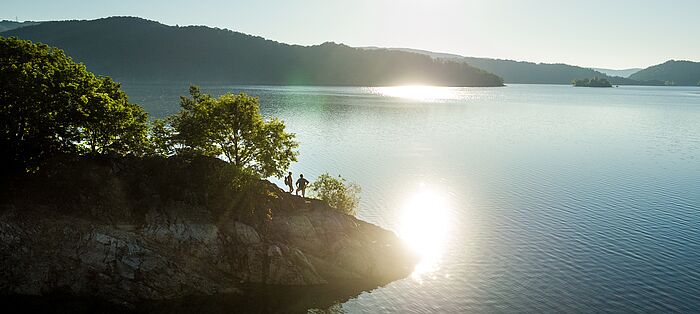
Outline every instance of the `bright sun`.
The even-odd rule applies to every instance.
[[[422,185],[420,189],[409,198],[402,210],[401,217],[401,224],[399,228],[399,235],[416,253],[420,255],[421,260],[416,267],[412,276],[416,279],[420,280],[421,276],[437,270],[447,236],[449,232],[450,222],[449,217],[450,211],[444,196]]]

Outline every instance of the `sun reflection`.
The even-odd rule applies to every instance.
[[[455,99],[457,96],[453,88],[447,87],[430,86],[422,85],[413,85],[409,86],[402,86],[380,87],[375,88],[375,93],[386,96],[419,100],[442,100]]]
[[[441,257],[443,250],[449,231],[450,223],[449,219],[450,211],[445,197],[439,193],[434,191],[422,184],[421,187],[412,195],[408,199],[402,211],[401,218],[401,223],[399,229],[399,235],[421,258],[412,275],[413,278],[420,281],[423,276],[438,270]]]

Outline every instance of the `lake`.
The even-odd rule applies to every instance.
[[[625,87],[601,89],[546,85],[512,85],[500,88],[382,87],[299,87],[206,85],[201,88],[207,93],[244,92],[260,97],[262,114],[281,118],[301,143],[299,161],[291,167],[296,178],[300,172],[312,180],[322,173],[339,174],[363,187],[357,217],[397,232],[423,259],[410,277],[358,295],[330,309],[348,312],[552,312],[700,312],[700,87]],[[179,110],[178,96],[188,93],[186,84],[124,84],[132,101],[142,104],[153,116],[161,117]]]

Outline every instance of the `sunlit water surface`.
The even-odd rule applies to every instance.
[[[312,179],[322,173],[341,174],[364,188],[357,217],[395,231],[423,258],[410,277],[360,295],[332,308],[349,312],[700,312],[700,88],[626,87],[603,89],[574,88],[567,86],[515,85],[501,88],[443,88],[414,86],[385,88],[204,86],[204,91],[214,94],[242,91],[260,97],[263,115],[281,117],[301,143],[299,162],[291,167],[296,176],[300,173]],[[178,111],[177,96],[187,92],[187,85],[125,84],[131,99],[144,105],[155,117]]]

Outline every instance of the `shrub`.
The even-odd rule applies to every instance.
[[[312,183],[309,186],[311,196],[327,202],[331,207],[346,214],[355,215],[355,210],[359,202],[359,194],[361,190],[360,186],[352,182],[347,182],[346,179],[339,175],[337,179],[327,173],[321,175]]]

